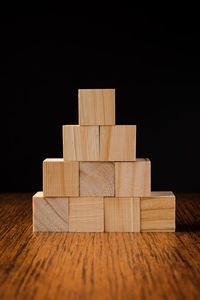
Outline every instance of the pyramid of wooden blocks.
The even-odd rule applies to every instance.
[[[115,89],[81,89],[78,95],[79,125],[63,125],[63,158],[48,158],[43,161],[43,192],[36,193],[33,197],[33,231],[38,232],[171,232],[175,231],[175,195],[171,192],[151,192],[151,161],[146,158],[136,158],[136,125],[115,125]]]

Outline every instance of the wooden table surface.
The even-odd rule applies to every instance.
[[[177,233],[171,233],[42,233],[32,234],[32,221],[31,194],[0,194],[0,300],[21,299],[59,299],[102,299],[162,299],[166,300],[181,299],[200,299],[200,194],[177,194]]]

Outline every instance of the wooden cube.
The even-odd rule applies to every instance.
[[[114,196],[114,163],[110,162],[81,162],[80,165],[80,196]]]
[[[134,125],[118,125],[114,126],[100,126],[100,160],[105,161],[135,161],[136,159],[136,126]]]
[[[36,232],[68,232],[69,227],[68,224],[68,198],[44,198],[42,192],[37,192],[33,197],[33,231]]]
[[[104,230],[104,212],[103,197],[80,197],[78,198],[70,198],[69,201],[69,231],[72,232],[103,232]]]
[[[44,197],[58,197],[75,196],[79,196],[79,163],[77,162],[65,161],[64,163],[64,159],[47,159],[43,161],[43,189]]]
[[[64,125],[63,128],[63,152],[64,160],[67,161],[95,161],[99,160],[99,126],[90,126],[68,125]]]
[[[105,220],[105,231],[108,232],[139,232],[140,230],[140,198],[106,198],[108,197],[104,198]]]
[[[142,197],[141,200],[141,231],[154,232],[174,232],[175,230],[175,197],[173,193],[171,192],[152,192],[150,197]]]
[[[115,196],[118,197],[135,197],[150,196],[151,192],[151,164],[149,159],[138,159],[134,162],[116,162],[115,165]]]
[[[78,100],[79,106],[79,124],[82,125],[115,125],[115,90],[113,89],[80,89],[79,92],[79,102]]]

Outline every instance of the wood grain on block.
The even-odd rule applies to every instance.
[[[113,198],[115,197],[110,198],[105,197],[104,199],[105,229],[106,232],[139,232],[140,230],[140,198]]]
[[[80,89],[79,92],[79,124],[82,125],[115,125],[115,90],[113,89]]]
[[[75,196],[79,196],[79,162],[64,161],[64,159],[47,159],[43,161],[43,189],[44,197],[58,197]]]
[[[114,196],[114,163],[110,162],[81,162],[80,165],[80,196]]]
[[[175,197],[173,193],[171,192],[152,192],[150,197],[142,197],[141,200],[141,231],[156,232],[174,232],[175,230]]]
[[[118,197],[135,197],[150,196],[151,192],[151,163],[149,159],[138,159],[134,162],[116,162],[115,165],[115,196]]]
[[[104,230],[104,212],[103,197],[79,197],[77,198],[70,198],[69,201],[69,231],[72,232],[103,232]]]
[[[100,160],[105,161],[135,161],[136,159],[136,126],[134,125],[118,125],[114,126],[100,126]]]
[[[95,161],[99,160],[99,126],[89,126],[69,125],[64,125],[63,128],[63,156],[65,161]]]
[[[33,197],[33,231],[36,232],[68,232],[69,227],[68,224],[68,198],[44,198],[42,192],[37,192]]]

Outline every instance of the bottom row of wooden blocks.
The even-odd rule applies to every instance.
[[[97,197],[53,198],[44,198],[42,192],[39,192],[33,196],[33,231],[38,232],[122,232],[171,232],[175,231],[175,195],[171,192],[152,192],[150,197],[134,198]]]

